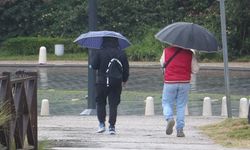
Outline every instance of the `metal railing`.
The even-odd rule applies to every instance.
[[[37,129],[37,72],[30,72],[18,71],[12,77],[10,72],[5,72],[0,75],[0,102],[5,103],[9,103],[11,110],[11,116],[10,120],[2,126],[0,126],[0,144],[4,146],[7,150],[14,149],[31,149],[38,150]]]

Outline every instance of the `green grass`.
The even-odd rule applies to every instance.
[[[79,114],[87,104],[87,100],[85,98],[86,94],[87,96],[87,91],[73,91],[57,90],[51,89],[49,90],[38,90],[38,112],[40,112],[41,103],[43,99],[47,99],[49,100],[50,110],[50,114],[55,115],[72,115]]]
[[[208,93],[200,93],[192,92],[191,94],[190,92],[189,99],[191,101],[203,101],[204,97],[209,97],[213,100],[217,101],[221,101],[222,97],[226,95],[224,94]],[[230,95],[230,100],[232,101],[236,101],[243,97],[242,95]],[[250,98],[249,96],[248,98]]]
[[[50,111],[51,115],[78,115],[82,110],[87,108],[87,99],[84,97],[88,94],[86,90],[77,91],[61,90],[49,89],[51,90],[38,90],[38,112],[40,112],[41,103],[43,99],[48,99],[50,104]],[[126,91],[126,89],[122,92],[121,99],[121,104],[119,107],[119,111],[123,114],[142,114],[143,112],[146,97],[149,96],[155,97],[154,98],[155,107],[156,106],[160,108],[156,108],[157,111],[161,111],[161,91],[157,92],[131,91]],[[217,94],[199,93],[191,92],[189,96],[190,105],[191,104],[196,104],[200,103],[200,105],[203,101],[204,97],[209,96],[212,100],[216,100],[221,101],[221,98],[225,95],[221,94]],[[242,97],[238,95],[231,95],[231,100],[234,101],[238,100]]]
[[[38,144],[38,150],[42,150],[51,148],[52,142],[53,141],[46,140],[42,140],[44,141],[39,141]]]
[[[235,61],[240,62],[249,62],[250,60],[250,55],[245,55],[247,56],[241,56],[241,57],[236,59]]]
[[[41,104],[41,103],[43,99],[47,99],[49,100],[50,110],[50,114],[53,115],[78,115],[83,109],[87,108],[87,99],[85,98],[87,94],[86,90],[79,91],[59,90],[49,89],[51,90],[38,90],[38,113],[40,112]],[[131,110],[131,108],[143,108],[144,102],[144,101],[148,95],[155,97],[156,101],[156,105],[160,103],[160,99],[161,95],[160,93],[139,92],[129,91],[124,91],[121,96],[122,102],[121,107],[120,111],[121,109],[122,112]],[[137,111],[136,109],[134,110]]]
[[[247,119],[227,119],[222,122],[216,124],[204,126],[200,128],[203,130],[204,134],[205,133],[212,139],[219,144],[220,144],[227,147],[249,148],[250,148],[250,124],[248,124]]]
[[[62,55],[64,56],[57,56],[53,54],[47,54],[47,61],[59,60],[61,61],[74,60],[74,61],[78,60],[82,61],[83,60],[87,60],[88,56],[87,54],[83,52],[83,53],[67,54]],[[2,54],[0,56],[0,60],[12,60],[27,61],[38,60],[39,56],[38,54],[36,55],[20,55],[16,56],[12,55]]]

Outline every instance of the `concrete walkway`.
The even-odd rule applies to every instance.
[[[224,119],[220,117],[208,117],[188,116],[186,119],[186,125],[185,130],[186,138],[177,138],[175,130],[171,136],[165,134],[165,129],[166,123],[162,116],[118,116],[116,128],[118,134],[114,135],[110,135],[106,133],[101,134],[95,133],[98,124],[96,116],[50,116],[48,117],[38,117],[38,125],[39,141],[44,140],[50,140],[56,146],[48,149],[61,150],[86,150],[88,149],[93,150],[97,149],[110,150],[116,149],[117,150],[121,149],[144,150],[160,149],[177,150],[241,150],[238,148],[226,148],[216,144],[199,130],[198,127],[204,125],[218,122]]]

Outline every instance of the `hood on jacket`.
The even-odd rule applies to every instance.
[[[102,49],[103,48],[118,48],[119,46],[118,39],[114,37],[103,37]]]

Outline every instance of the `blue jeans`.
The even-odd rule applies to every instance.
[[[170,84],[164,83],[162,98],[162,100],[163,114],[166,120],[174,119],[174,112],[173,114],[174,109],[174,105],[176,102],[176,123],[177,121],[176,129],[183,129],[185,125],[184,118],[185,120],[185,111],[186,105],[188,101],[188,96],[190,88],[190,84],[188,83],[182,83]]]

